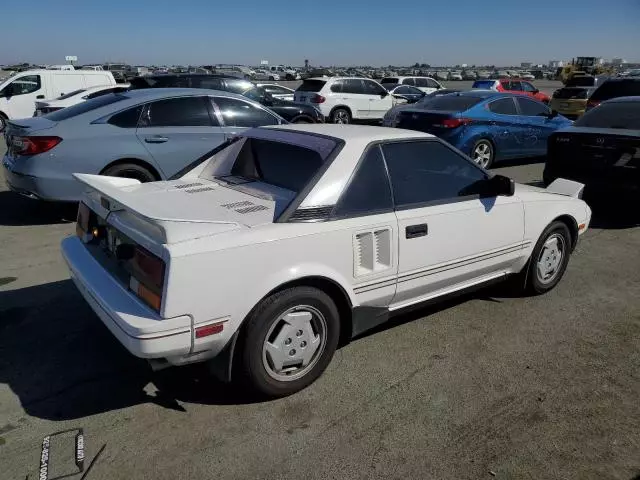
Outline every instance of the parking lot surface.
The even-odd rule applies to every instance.
[[[402,316],[386,327],[340,348],[325,374],[309,388],[289,398],[256,404],[211,379],[202,366],[151,372],[146,363],[130,356],[107,331],[73,287],[59,253],[59,241],[74,231],[71,212],[48,209],[7,192],[0,177],[0,479],[37,478],[42,438],[54,432],[79,426],[85,430],[86,466],[104,446],[87,479],[237,479],[368,479],[377,478],[428,479],[506,478],[523,479],[631,479],[640,474],[640,295],[640,231],[627,209],[612,220],[611,208],[595,213],[593,224],[576,249],[565,277],[556,289],[541,297],[517,298],[500,286]],[[51,441],[50,476],[73,472],[72,439],[63,436]],[[519,181],[534,184],[541,179],[542,163],[535,159],[495,169]]]

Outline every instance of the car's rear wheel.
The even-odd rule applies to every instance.
[[[561,279],[565,272],[567,267],[571,251],[571,234],[566,224],[559,221],[555,221],[546,228],[540,237],[534,249],[529,262],[529,267],[526,286],[528,291],[535,294],[542,294],[554,288]]]
[[[491,167],[494,161],[495,155],[495,151],[493,145],[487,140],[482,139],[477,141],[474,145],[471,152],[471,157],[475,163],[486,169]]]
[[[351,116],[350,112],[346,109],[342,108],[337,108],[331,112],[331,119],[332,123],[337,124],[351,124]]]
[[[297,117],[292,120],[291,123],[300,124],[308,124],[315,123],[310,118],[301,116],[302,117]]]
[[[146,168],[136,164],[130,163],[122,163],[108,168],[101,174],[109,176],[129,178],[138,180],[142,183],[148,182],[152,182],[157,180],[151,171]]]
[[[314,382],[327,367],[332,358],[338,343],[340,331],[339,313],[335,304],[329,296],[320,290],[310,287],[295,287],[277,293],[266,298],[252,311],[239,337],[239,352],[235,366],[245,387],[257,394],[269,397],[281,397],[297,392]]]

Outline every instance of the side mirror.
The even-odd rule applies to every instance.
[[[505,176],[501,175],[494,175],[488,180],[490,187],[489,189],[491,194],[490,196],[513,196],[515,192],[515,184],[514,180]]]
[[[384,98],[389,95],[389,92],[385,90],[381,92],[380,95],[381,98]]]

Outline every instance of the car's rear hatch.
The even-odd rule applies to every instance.
[[[315,100],[326,83],[326,80],[316,79],[306,79],[296,90],[294,93],[294,101],[304,103],[315,105],[319,102],[312,101]]]
[[[397,116],[395,126],[401,128],[429,133],[439,136],[449,132],[451,128],[446,126],[448,121],[455,119],[457,112],[436,111],[408,108],[400,111]]]

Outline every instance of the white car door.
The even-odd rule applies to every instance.
[[[434,92],[438,88],[434,88],[430,83],[428,78],[420,77],[416,77],[415,80],[415,86],[421,90],[422,91],[428,94]]]
[[[87,86],[84,79],[85,75],[80,72],[74,72],[62,71],[60,72],[53,72],[51,77],[52,79],[53,93],[55,98],[79,89],[86,88]]]
[[[339,102],[349,107],[351,110],[353,118],[362,119],[370,118],[370,96],[367,92],[361,79],[344,79],[341,81],[342,85],[341,94],[338,94]]]
[[[43,80],[43,75],[39,74],[26,74],[17,76],[2,90],[1,94],[4,106],[3,109],[9,118],[14,119],[32,117],[35,111],[35,101],[46,99],[47,93]]]
[[[391,308],[396,309],[452,291],[503,276],[523,255],[524,221],[523,205],[516,196],[483,197],[477,193],[482,186],[487,187],[488,174],[445,143],[435,140],[388,143],[382,146],[392,185],[398,224],[399,261],[397,290]]]
[[[369,100],[369,118],[382,119],[388,110],[393,107],[393,96],[389,94],[387,90],[375,81],[366,79],[361,81],[363,81]]]

